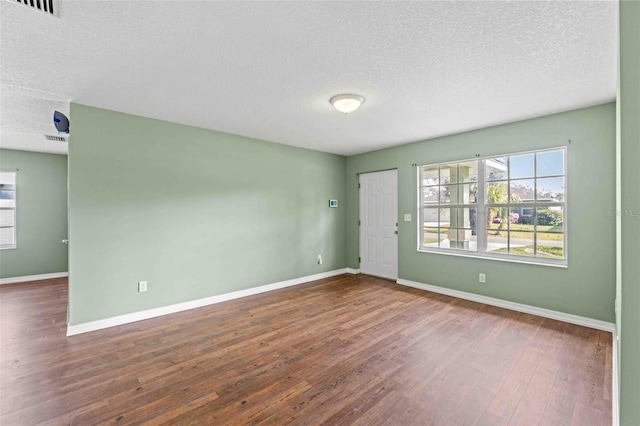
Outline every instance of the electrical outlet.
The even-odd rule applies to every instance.
[[[147,290],[147,281],[139,281],[138,284],[138,292],[146,292]]]
[[[479,282],[482,283],[486,283],[486,274],[484,273],[479,273]]]
[[[320,266],[323,262],[321,254],[318,254],[317,262]]]

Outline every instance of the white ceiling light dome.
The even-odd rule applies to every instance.
[[[334,107],[334,108],[340,112],[347,114],[356,110],[361,106],[365,99],[361,96],[353,94],[341,94],[333,96],[330,100],[330,102]]]

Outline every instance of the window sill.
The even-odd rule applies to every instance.
[[[533,258],[515,258],[512,256],[507,257],[505,256],[474,253],[474,254],[456,251],[418,248],[417,252],[432,254],[453,256],[485,260],[499,261],[501,262],[525,264],[567,269],[568,267],[567,260],[553,262],[536,260]]]

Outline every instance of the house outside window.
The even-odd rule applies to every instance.
[[[16,249],[16,244],[16,172],[0,172],[0,249]]]
[[[566,148],[551,149],[439,164],[419,166],[419,214],[420,218],[418,250],[423,251],[557,265],[567,265],[566,230]]]

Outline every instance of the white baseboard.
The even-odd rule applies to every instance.
[[[612,426],[620,426],[619,411],[619,392],[618,349],[618,337],[616,328],[614,327],[612,334]]]
[[[200,299],[123,315],[90,322],[67,326],[67,336],[75,335],[143,320],[209,305],[249,296],[305,283],[348,273],[350,273],[347,268],[340,269],[312,275],[279,282]]]
[[[346,268],[347,273],[352,274],[360,274],[360,269]]]
[[[61,272],[59,273],[54,273],[34,275],[18,277],[4,278],[0,279],[0,285],[17,283],[34,281],[52,279],[57,278],[68,277],[68,272]]]
[[[543,317],[613,333],[615,330],[615,324],[608,322],[580,316],[518,303],[476,294],[441,287],[412,281],[403,279],[399,279],[395,282],[402,285],[455,297],[476,302]]]

